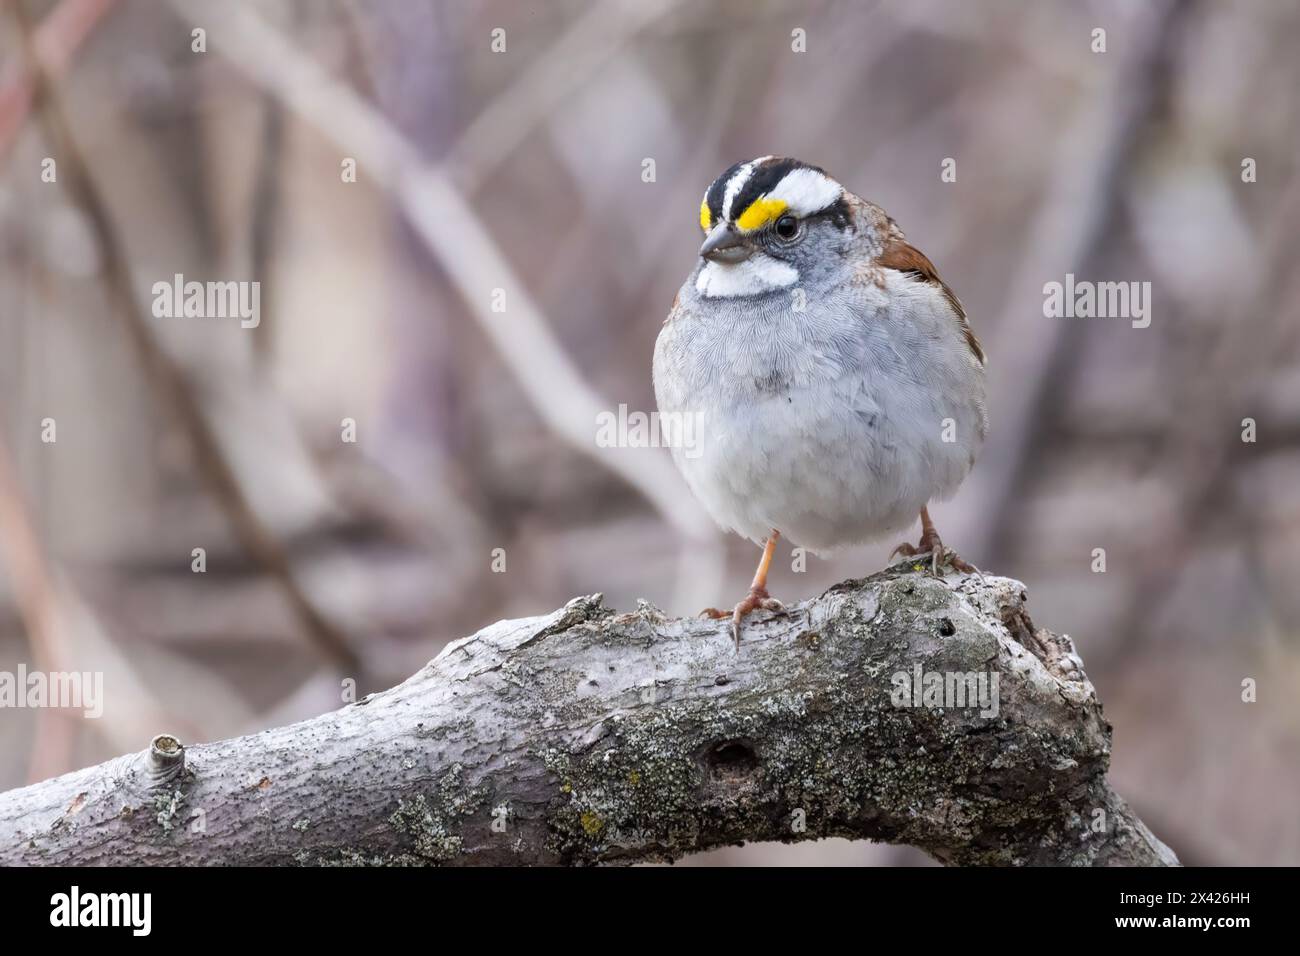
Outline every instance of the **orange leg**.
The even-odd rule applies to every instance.
[[[708,608],[701,612],[701,616],[719,619],[730,617],[732,621],[732,631],[737,651],[739,651],[741,621],[747,614],[759,608],[779,613],[785,610],[784,605],[775,599],[771,598],[766,588],[766,581],[780,532],[773,530],[765,542],[763,553],[756,571],[747,597],[736,605],[731,611],[725,611],[714,608]]]
[[[920,513],[922,532],[918,547],[905,542],[896,547],[890,555],[891,560],[897,554],[912,556],[923,554],[931,554],[931,572],[936,576],[941,576],[940,566],[945,563],[961,573],[980,573],[978,569],[944,546],[937,530],[928,513],[928,506],[923,506]]]
[[[751,584],[751,591],[755,590],[766,591],[766,581],[779,536],[779,532],[774,530],[765,542],[763,553]]]

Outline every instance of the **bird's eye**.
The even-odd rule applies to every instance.
[[[797,219],[793,216],[785,215],[778,219],[774,227],[776,235],[780,238],[788,241],[793,239],[798,235],[799,229],[799,224]]]

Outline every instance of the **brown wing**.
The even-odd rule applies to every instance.
[[[986,356],[968,321],[962,305],[952,290],[939,276],[932,262],[923,254],[899,235],[891,235],[885,242],[877,259],[878,266],[910,274],[921,280],[937,286],[953,308],[963,335],[972,352],[982,365],[986,364]]]

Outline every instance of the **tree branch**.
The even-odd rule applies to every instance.
[[[1178,865],[1175,858],[1106,783],[1111,730],[1070,640],[1031,625],[1023,585],[1007,578],[930,577],[904,562],[864,580],[846,582],[780,616],[758,615],[748,621],[739,655],[721,622],[669,618],[646,603],[630,614],[608,610],[598,596],[579,598],[549,616],[500,622],[455,643],[402,685],[299,724],[176,752],[166,738],[147,751],[0,795],[0,864],[563,864],[667,859],[741,841],[846,837],[912,844],[951,864]],[[918,674],[971,675],[993,694],[961,707],[902,706],[897,689]]]

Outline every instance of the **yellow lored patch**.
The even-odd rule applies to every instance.
[[[743,232],[749,232],[757,230],[772,222],[785,212],[789,205],[784,200],[761,197],[753,201],[735,222],[736,226]]]
[[[707,233],[711,227],[711,214],[706,200],[702,202],[700,209],[700,224],[703,231]]]

